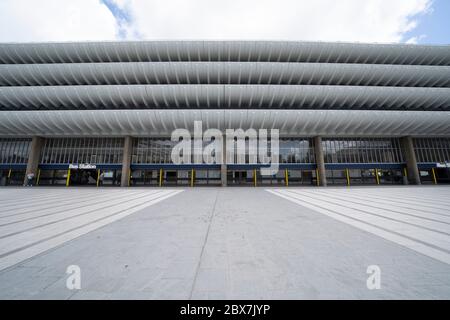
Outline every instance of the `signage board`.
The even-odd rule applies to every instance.
[[[446,162],[441,162],[443,163],[436,163],[436,167],[439,168],[450,168],[450,163]]]
[[[94,164],[69,164],[69,169],[96,169],[96,165]]]

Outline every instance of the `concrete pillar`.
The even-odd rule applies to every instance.
[[[121,180],[121,187],[128,187],[129,185],[129,180],[131,172],[130,173],[131,168],[130,167],[131,163],[132,151],[132,142],[133,140],[131,136],[127,136],[124,138],[123,157],[122,163]]]
[[[403,153],[406,163],[409,183],[419,185],[421,184],[420,175],[415,154],[413,142],[412,138],[410,136],[406,137],[402,137],[401,141]]]
[[[322,146],[322,139],[320,136],[316,136],[315,138],[314,136],[314,143],[315,157],[318,171],[319,177],[320,186],[327,186],[326,173],[325,167],[324,156]]]
[[[44,140],[44,139],[40,137],[34,136],[32,139],[27,165],[24,180],[24,185],[28,184],[27,183],[27,175],[31,173],[35,174],[34,175],[34,180],[35,182],[38,174],[38,167],[40,159],[40,156]]]
[[[221,172],[221,183],[222,187],[226,187],[227,185],[227,164],[226,145],[226,135],[223,135],[222,140],[222,153]]]

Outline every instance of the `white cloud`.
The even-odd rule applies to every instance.
[[[89,40],[111,40],[116,38],[117,30],[117,24],[113,15],[104,4],[97,0],[0,0],[0,41],[22,42],[25,41],[66,41]]]
[[[418,36],[415,36],[408,39],[405,43],[410,44],[418,44],[419,41],[427,37],[425,36],[427,35],[422,35]]]
[[[94,40],[118,38],[119,30],[127,38],[161,39],[268,40],[305,40],[377,42],[406,42],[406,34],[416,28],[420,15],[430,11],[432,0],[247,0],[113,0],[117,5],[130,15],[130,22],[119,26],[112,13],[98,0],[0,0],[0,41]],[[421,39],[413,39],[409,36],[410,43]]]
[[[340,41],[381,42],[404,42],[404,34],[416,28],[418,15],[428,12],[431,6],[432,0],[316,0],[312,1],[304,0],[187,0],[115,0],[117,4],[129,11],[133,18],[133,22],[129,27],[147,39],[263,39]]]

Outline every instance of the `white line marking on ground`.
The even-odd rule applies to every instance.
[[[107,225],[132,214],[146,207],[150,206],[182,192],[184,190],[159,190],[155,192],[148,192],[148,196],[143,198],[139,201],[133,201],[134,197],[128,201],[108,209],[100,209],[93,213],[80,218],[69,219],[50,226],[44,226],[38,230],[26,231],[0,240],[0,270],[5,269],[32,257],[56,247],[85,234]],[[127,199],[131,192],[125,192],[119,199]],[[106,202],[104,208],[111,203]],[[135,191],[131,194],[135,195]],[[68,193],[67,196],[72,196]]]
[[[410,219],[404,219],[405,223],[393,221],[387,218],[388,211],[384,209],[383,214],[386,218],[375,216],[362,212],[357,211],[362,208],[360,204],[345,203],[345,197],[348,190],[341,189],[317,190],[285,189],[265,189],[269,192],[285,199],[323,214],[336,220],[340,221],[388,240],[450,265],[450,236],[407,224]],[[419,196],[416,201],[415,206],[418,211],[423,208],[420,204],[420,191],[418,188],[410,189],[401,189],[395,190],[394,194],[401,199],[403,193],[406,194],[417,191]],[[337,203],[335,198],[331,199],[334,203],[328,202],[326,196],[340,194],[343,200]],[[370,199],[372,189],[364,190]],[[392,195],[392,189],[384,189],[386,193]],[[392,202],[392,209],[398,209],[394,200]],[[439,230],[443,230],[443,225],[436,223],[435,227],[439,226]],[[376,203],[375,199],[371,199],[370,204]],[[450,234],[450,225],[445,231]],[[376,189],[377,196],[380,194],[380,190]],[[413,222],[418,222],[420,218],[416,218]],[[432,226],[428,220],[426,226]],[[437,201],[441,194],[436,196]],[[398,215],[391,216],[398,218]]]

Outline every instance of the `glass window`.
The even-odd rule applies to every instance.
[[[112,163],[117,164],[122,162],[123,150],[123,146],[124,142],[122,138],[52,138],[46,139],[41,156],[41,163],[45,164],[50,163]]]
[[[171,158],[172,149],[177,143],[170,140],[170,138],[138,138],[134,140],[132,157],[133,163],[154,163],[158,164],[163,163],[172,163]],[[314,150],[312,140],[307,138],[280,138],[279,143],[279,163],[314,163],[315,161]],[[244,162],[249,163],[249,154],[248,141],[247,141],[245,150],[246,154]],[[237,152],[234,153],[235,163],[237,163]],[[203,147],[204,147],[212,142],[203,142]],[[268,148],[270,151],[270,139],[268,139]],[[237,149],[237,144],[235,144],[235,152]],[[190,160],[193,162],[193,158]]]
[[[450,162],[450,155],[449,157],[450,149],[450,138],[417,138],[412,140],[413,141],[417,162]]]
[[[401,154],[399,139],[372,138],[339,138],[335,139],[329,138],[324,138],[322,141],[322,147],[324,151],[324,161],[327,163],[399,163],[403,162],[403,158]]]
[[[0,163],[5,164],[26,164],[28,161],[28,154],[30,149],[31,143],[31,139],[27,138],[0,138]]]

